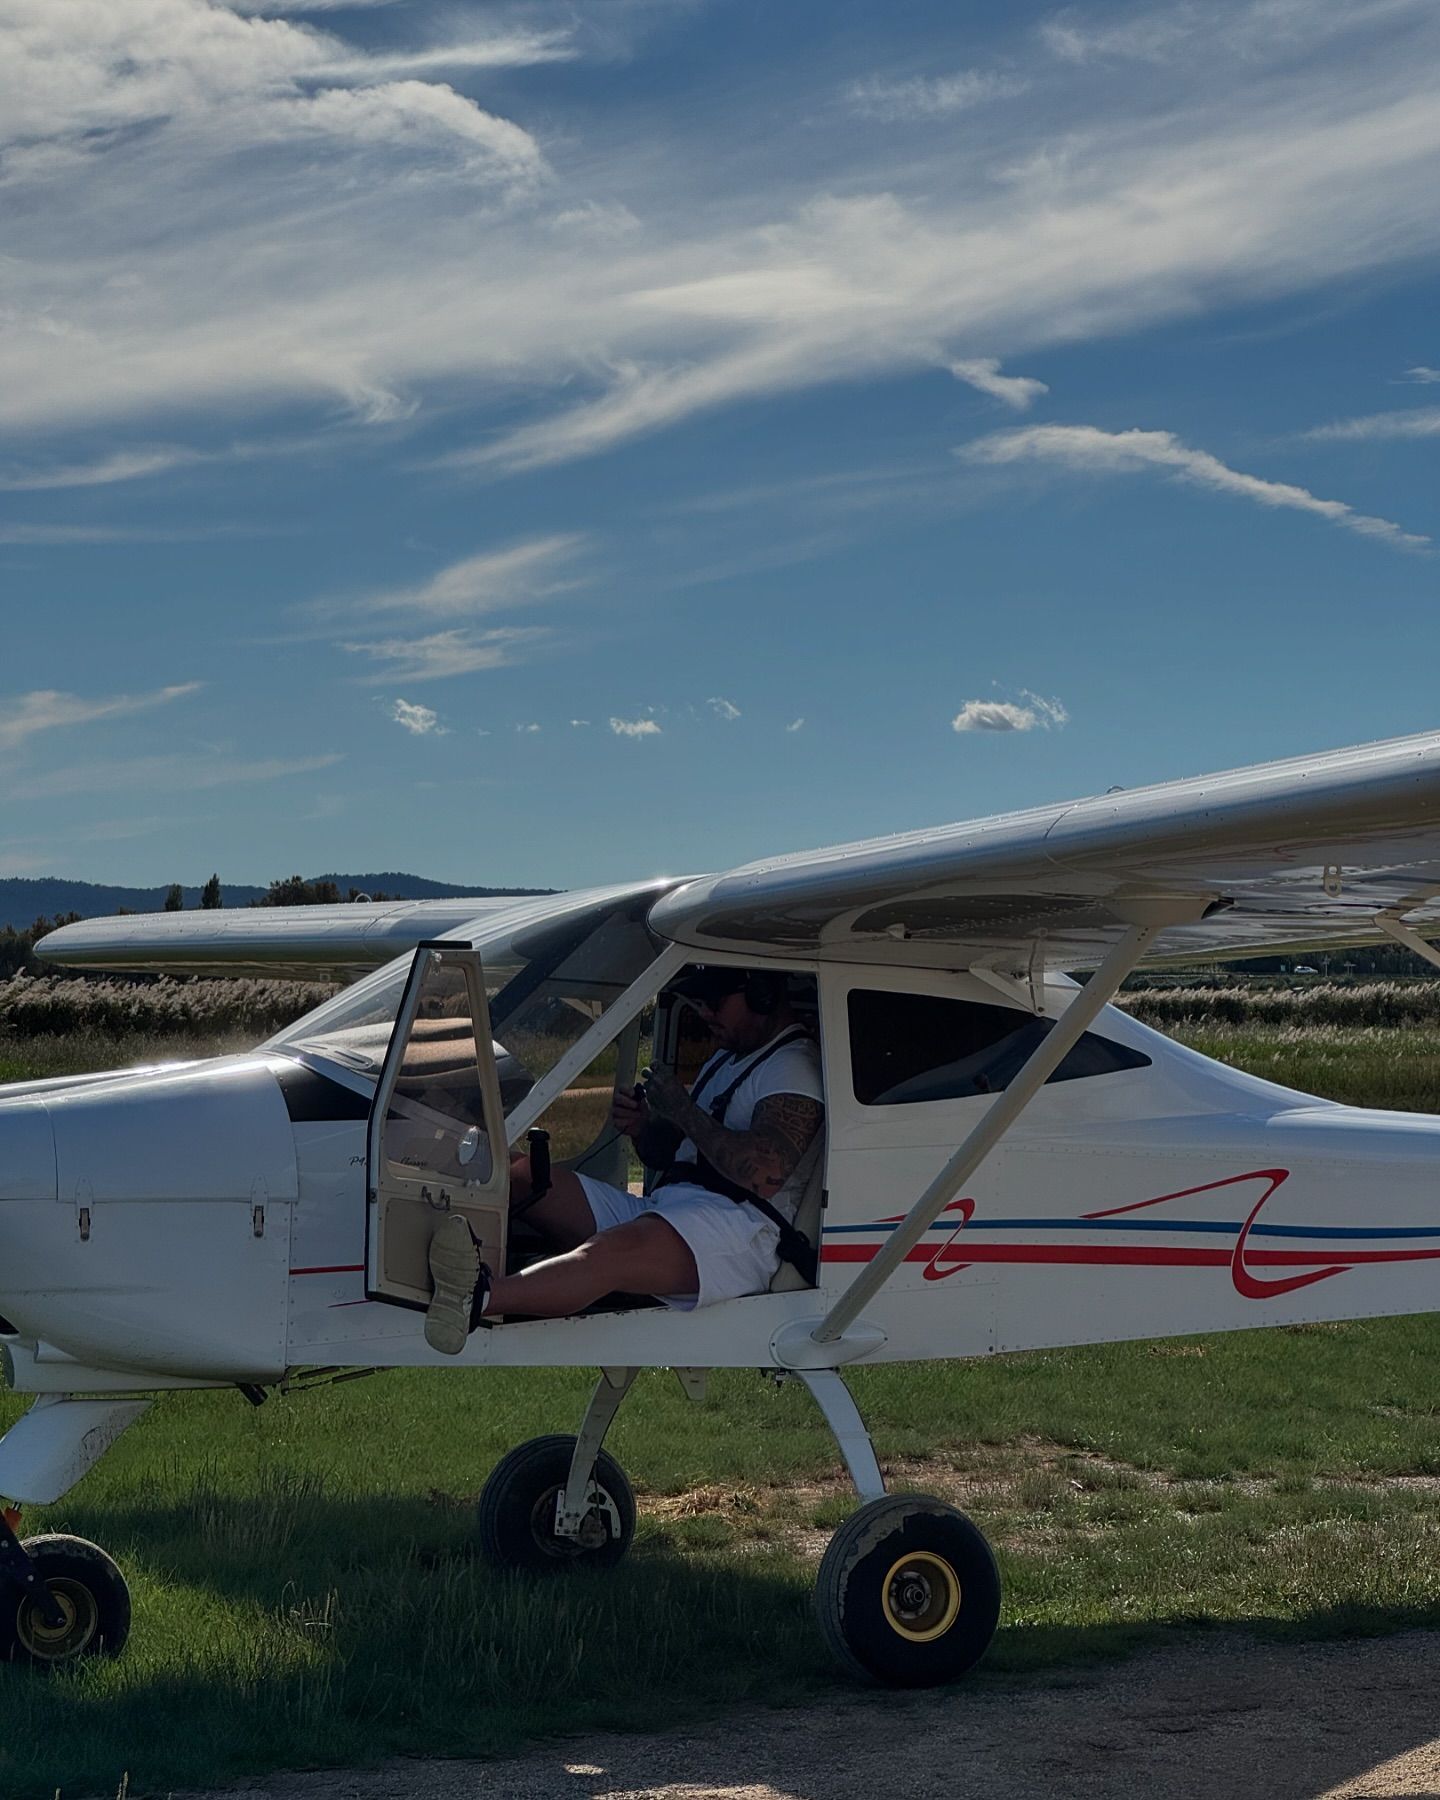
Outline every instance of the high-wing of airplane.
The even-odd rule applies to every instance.
[[[122,1648],[131,1616],[123,1576],[99,1547],[59,1535],[20,1539],[18,1505],[58,1500],[162,1390],[235,1386],[253,1398],[358,1368],[592,1365],[602,1373],[577,1435],[522,1444],[494,1469],[479,1505],[480,1544],[495,1563],[535,1569],[614,1563],[630,1543],[635,1503],[603,1437],[639,1368],[670,1366],[696,1399],[710,1367],[756,1366],[804,1381],[830,1424],[861,1502],[823,1557],[815,1595],[822,1632],[845,1666],[881,1683],[920,1685],[954,1678],[984,1653],[1000,1613],[996,1563],[975,1525],[933,1497],[890,1494],[841,1371],[850,1365],[1437,1309],[1439,1120],[1326,1103],[1214,1063],[1133,1021],[1109,1002],[1138,965],[1395,940],[1440,963],[1425,934],[1440,927],[1440,733],[752,864],[726,873],[495,903],[430,902],[129,917],[70,925],[43,941],[41,954],[71,967],[363,975],[303,1019],[244,1056],[0,1088],[0,1349],[9,1386],[36,1399],[0,1446],[0,1649],[45,1667]],[[644,1035],[656,1064],[692,1076],[705,1045],[676,983],[693,964],[770,971],[821,1049],[826,1135],[795,1222],[815,1253],[807,1267],[783,1261],[768,1290],[687,1311],[615,1294],[575,1318],[505,1320],[444,1357],[425,1342],[430,1237],[458,1211],[499,1272],[537,1254],[508,1208],[509,1149],[549,1130],[560,1166],[625,1184],[627,1147],[608,1120],[608,1090],[634,1082]]]

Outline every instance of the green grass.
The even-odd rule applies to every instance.
[[[1440,1029],[1431,1026],[1389,1027],[1383,1026],[1209,1025],[1188,1024],[1174,1030],[1173,1036],[1207,1055],[1288,1086],[1350,1104],[1390,1109],[1440,1112]]]
[[[396,1372],[251,1409],[236,1395],[166,1396],[64,1502],[29,1516],[27,1529],[70,1529],[109,1547],[132,1579],[137,1625],[126,1656],[44,1681],[18,1669],[0,1675],[0,1791],[18,1800],[112,1790],[126,1771],[137,1794],[285,1766],[374,1761],[393,1753],[494,1754],[547,1731],[668,1725],[743,1701],[791,1703],[835,1684],[812,1624],[804,1532],[833,1526],[850,1507],[831,1441],[802,1388],[742,1373],[715,1375],[708,1404],[693,1408],[668,1375],[645,1375],[612,1432],[612,1447],[638,1486],[643,1518],[633,1557],[612,1575],[535,1581],[495,1576],[474,1557],[470,1511],[487,1469],[515,1441],[575,1423],[589,1384],[582,1374]],[[1440,1471],[1433,1322],[1406,1320],[1166,1345],[1045,1353],[982,1364],[854,1371],[853,1389],[902,1488],[909,1458],[930,1458],[924,1485],[956,1495],[998,1545],[1008,1602],[986,1677],[1122,1652],[1184,1626],[1220,1621],[1309,1636],[1440,1622],[1436,1492],[1391,1481]]]
[[[165,1396],[62,1503],[27,1515],[26,1530],[70,1529],[109,1548],[131,1580],[137,1625],[125,1656],[46,1679],[0,1669],[0,1794],[18,1800],[114,1793],[125,1773],[136,1796],[284,1767],[373,1763],[391,1754],[493,1754],[554,1731],[671,1726],[747,1701],[793,1703],[837,1684],[809,1616],[815,1550],[853,1504],[831,1440],[802,1387],[722,1372],[699,1408],[662,1372],[643,1375],[609,1439],[640,1493],[641,1524],[632,1556],[613,1574],[535,1581],[494,1575],[474,1556],[471,1510],[489,1467],[517,1441],[576,1423],[590,1385],[583,1372],[396,1372],[251,1408],[233,1393]],[[1028,1354],[985,1362],[857,1369],[849,1378],[897,1489],[918,1485],[956,1498],[995,1542],[1007,1586],[1002,1629],[976,1684],[981,1695],[1006,1675],[1113,1655],[1215,1622],[1308,1637],[1440,1624],[1440,1323],[1427,1317]],[[1374,1103],[1431,1105],[1440,1048],[1426,1033],[1297,1035],[1210,1031],[1200,1045],[1288,1083]],[[25,1044],[13,1053],[26,1075],[64,1071]],[[3,1397],[0,1427],[18,1417],[26,1401]],[[155,1041],[117,1062],[167,1054]]]

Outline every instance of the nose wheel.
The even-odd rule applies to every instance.
[[[74,1536],[51,1534],[30,1538],[19,1545],[38,1579],[28,1588],[10,1582],[0,1597],[0,1660],[24,1663],[51,1671],[90,1656],[115,1656],[124,1647],[131,1625],[131,1601],[125,1578],[113,1560],[95,1544]]]
[[[614,1566],[627,1551],[635,1528],[635,1504],[630,1485],[617,1461],[600,1449],[589,1474],[578,1531],[564,1536],[556,1530],[557,1509],[565,1493],[576,1442],[571,1435],[552,1435],[531,1440],[508,1453],[496,1466],[481,1493],[477,1520],[482,1553],[496,1567],[539,1571],[581,1565],[591,1568]]]
[[[982,1656],[997,1628],[1001,1581],[990,1546],[971,1520],[956,1509],[930,1497],[898,1495],[877,1499],[860,1508],[835,1534],[821,1563],[815,1597],[820,1629],[833,1653],[851,1672],[868,1681],[901,1688],[935,1685],[958,1678]]]

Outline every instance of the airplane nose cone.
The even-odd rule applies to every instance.
[[[50,1115],[39,1101],[0,1103],[0,1206],[6,1202],[43,1200],[53,1202],[58,1198],[58,1180],[55,1141]]]

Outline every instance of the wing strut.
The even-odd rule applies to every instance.
[[[1440,968],[1440,949],[1423,938],[1412,928],[1393,917],[1382,914],[1375,918],[1376,926],[1419,957]]]
[[[1161,929],[1197,917],[1203,903],[1189,901],[1179,918],[1176,903],[1155,910],[1135,904],[1129,915],[1137,920],[1114,946],[1047,1035],[929,1185],[877,1255],[852,1282],[811,1335],[817,1345],[837,1342],[976,1170],[1110,1000]]]
[[[654,960],[560,1058],[506,1119],[508,1145],[513,1149],[559,1093],[634,1019],[691,955],[682,945],[667,944]]]

